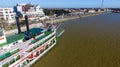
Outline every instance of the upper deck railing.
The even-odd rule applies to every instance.
[[[12,48],[9,49],[9,51],[15,49],[13,48],[18,48],[22,49],[22,50],[15,54],[10,56],[10,57],[7,58],[1,61],[0,62],[0,66],[4,63],[8,62],[8,60],[12,60],[13,58],[14,57],[21,54],[26,53],[26,52],[25,51],[29,48],[34,46],[34,45],[39,43],[50,37],[52,35],[56,33],[54,32],[49,32],[45,35],[47,36],[45,37],[39,41],[35,43],[34,43],[31,45],[28,44],[32,42],[31,41],[34,39],[31,39],[25,42],[21,43],[20,43],[16,45]],[[28,54],[24,54],[26,55]],[[39,35],[38,34],[38,36],[39,36]],[[37,37],[37,36],[36,35],[36,37]],[[4,53],[4,52],[3,51],[3,53]]]

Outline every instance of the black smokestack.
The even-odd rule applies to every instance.
[[[20,24],[19,20],[19,16],[16,16],[16,20],[18,29],[18,34],[22,33],[21,32]]]
[[[27,32],[27,36],[30,37],[30,33],[28,20],[28,16],[26,15],[25,14],[25,19]]]

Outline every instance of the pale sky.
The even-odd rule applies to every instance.
[[[41,7],[46,8],[79,8],[84,7],[82,8],[86,7],[90,8],[88,7],[100,7],[101,5],[102,0],[0,0],[0,7],[12,7],[18,3],[30,3],[31,2],[33,4],[39,4]],[[115,7],[119,8],[120,6],[120,0],[104,0],[104,7]]]

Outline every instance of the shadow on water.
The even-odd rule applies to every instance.
[[[62,27],[66,30],[61,37],[59,41],[55,47],[51,50],[44,56],[33,65],[32,67],[120,67],[120,29],[120,14],[116,14],[108,13],[107,14],[103,14],[95,16],[79,19],[67,21],[63,23],[62,22]]]

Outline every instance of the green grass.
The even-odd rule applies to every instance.
[[[17,28],[17,26],[15,25],[11,25],[13,26],[8,26],[4,29],[6,30],[9,30]]]

